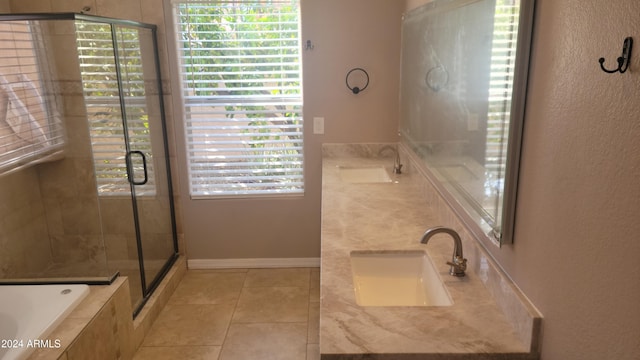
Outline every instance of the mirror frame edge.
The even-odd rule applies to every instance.
[[[496,239],[499,245],[514,244],[517,198],[524,123],[529,74],[530,58],[534,28],[535,0],[521,0],[520,15],[518,29],[518,44],[516,52],[516,70],[514,75],[512,100],[511,115],[509,133],[509,141],[507,149],[507,160],[505,177],[504,202],[502,210],[501,229],[500,238]]]

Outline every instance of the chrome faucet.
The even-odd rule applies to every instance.
[[[396,174],[401,174],[401,169],[403,165],[401,163],[398,149],[393,147],[389,145],[384,145],[386,146],[381,147],[378,153],[380,155],[383,151],[388,149],[393,151],[395,154],[393,169],[393,173]]]
[[[451,236],[454,241],[454,247],[452,261],[446,263],[451,266],[450,271],[450,275],[460,277],[465,276],[465,272],[467,265],[467,260],[463,256],[462,243],[460,237],[456,231],[450,228],[439,226],[428,229],[421,238],[421,243],[427,244],[431,237],[439,233],[445,233]]]

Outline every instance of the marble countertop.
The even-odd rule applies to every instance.
[[[531,346],[523,341],[470,264],[466,277],[458,278],[448,275],[449,266],[445,263],[451,258],[453,243],[446,235],[437,235],[426,245],[420,243],[421,236],[427,228],[440,224],[435,210],[421,193],[423,179],[419,173],[410,171],[393,177],[395,181],[391,183],[346,183],[340,179],[338,166],[363,166],[384,165],[390,173],[394,157],[357,156],[338,154],[325,149],[323,159],[321,277],[320,350],[322,359],[535,359],[537,355],[530,351]],[[454,302],[451,307],[367,307],[356,305],[349,255],[352,250],[422,250],[427,252],[436,266]],[[465,257],[470,250],[465,243]]]

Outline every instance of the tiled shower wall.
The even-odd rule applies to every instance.
[[[67,136],[63,158],[23,169],[1,178],[0,195],[3,199],[2,213],[6,223],[0,229],[0,242],[7,251],[0,256],[3,277],[32,277],[45,270],[53,263],[78,263],[91,264],[91,268],[104,269],[106,265],[105,251],[102,239],[100,215],[88,130],[77,61],[73,23],[66,22],[44,23],[45,44],[56,44],[47,51],[49,66],[56,79],[53,85],[58,96],[58,106]],[[90,275],[106,275],[102,273]]]
[[[42,265],[47,265],[52,261],[50,249],[47,241],[48,235],[47,223],[44,206],[40,193],[37,171],[32,167],[15,173],[0,177],[0,233],[0,277],[18,277],[22,274],[41,270]]]

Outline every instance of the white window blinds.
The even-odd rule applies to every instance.
[[[0,23],[0,82],[0,174],[9,172],[31,164],[44,161],[61,152],[64,141],[64,133],[60,118],[56,110],[55,100],[45,88],[43,84],[50,80],[47,67],[39,63],[38,55],[45,54],[45,45],[37,36],[37,25],[33,25],[26,21],[8,21]]]
[[[304,188],[303,167],[303,133],[299,12],[299,1],[174,1],[174,8],[184,103],[190,189],[192,198],[220,196],[245,196],[302,193]]]
[[[495,179],[503,179],[506,165],[506,151],[509,128],[513,80],[515,71],[515,64],[519,18],[519,0],[498,0],[496,4],[491,61],[491,66],[489,92],[489,106],[487,132],[487,145],[485,157],[485,168],[494,175]]]

